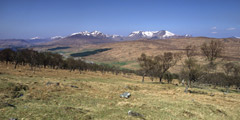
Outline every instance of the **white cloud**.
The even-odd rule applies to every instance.
[[[215,26],[210,29],[215,30],[218,28]]]
[[[237,28],[230,27],[232,28],[229,28],[225,29],[230,31],[231,30],[235,30]]]
[[[210,32],[213,34],[217,34],[217,32]]]

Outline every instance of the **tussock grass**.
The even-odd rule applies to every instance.
[[[43,119],[50,120],[57,119],[64,120],[68,119],[85,120],[90,119],[103,120],[114,119],[119,120],[126,119],[130,120],[141,119],[136,117],[130,116],[126,113],[130,110],[137,112],[143,115],[145,119],[149,120],[156,119],[180,119],[194,119],[192,120],[201,119],[217,120],[220,119],[240,119],[240,94],[232,91],[226,95],[218,89],[206,88],[190,88],[191,93],[184,93],[184,86],[176,86],[177,82],[175,79],[175,84],[160,84],[147,78],[146,79],[144,84],[141,83],[141,77],[133,75],[114,75],[109,73],[103,74],[99,72],[82,72],[81,75],[78,71],[70,72],[66,70],[40,69],[36,69],[35,73],[32,72],[29,67],[20,67],[14,70],[12,65],[7,65],[0,63],[0,103],[0,119],[18,118],[19,119]],[[12,93],[7,90],[14,90],[14,87],[22,86],[28,86],[28,90],[21,89],[23,96],[14,98],[12,97],[6,97]],[[132,96],[128,99],[118,97],[124,92],[130,92]],[[16,108],[9,106],[8,104],[16,106]],[[210,95],[214,93],[214,97]]]

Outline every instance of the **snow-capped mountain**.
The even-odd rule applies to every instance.
[[[191,37],[193,36],[189,34],[185,34],[187,35],[184,35],[184,37]]]
[[[115,41],[123,41],[125,37],[119,35],[113,34],[115,35],[107,35],[106,37]]]
[[[127,36],[114,35],[110,35],[104,34],[103,33],[99,31],[95,31],[91,32],[86,31],[74,33],[64,38],[80,39],[78,38],[94,38],[109,39],[115,41],[133,40],[144,39],[164,39],[175,38],[192,37],[192,36],[187,34],[185,35],[177,35],[171,32],[164,30],[160,30],[162,31],[134,31]]]
[[[232,38],[240,39],[240,37],[235,36]]]
[[[162,30],[160,31],[135,31],[131,33],[127,36],[113,35],[108,35],[103,33],[99,31],[93,31],[91,32],[85,31],[73,33],[65,37],[58,36],[52,37],[51,38],[52,41],[47,44],[70,45],[74,45],[93,44],[109,43],[113,42],[122,41],[132,40],[147,39],[152,40],[157,39],[161,39],[178,38],[191,37],[190,35],[186,35],[180,36],[170,32],[168,31]]]
[[[128,37],[134,39],[149,38],[163,39],[170,38],[176,36],[175,34],[168,31],[162,30],[160,31],[135,31],[131,33],[130,33]]]
[[[73,33],[70,35],[66,37],[106,37],[108,36],[104,34],[99,31],[87,32],[89,31],[85,31],[81,32]]]
[[[109,37],[105,34],[101,33],[103,32],[97,31],[93,31],[91,32],[86,31],[80,32],[73,33],[65,37],[63,37],[59,39],[54,39],[50,42],[46,44],[62,45],[75,45],[92,44],[96,44],[107,43],[114,42],[114,40],[110,37]]]
[[[168,37],[175,36],[175,34],[171,33],[172,32],[161,30],[163,31],[135,31],[131,33],[130,33],[128,37],[142,37],[146,38],[159,37]]]

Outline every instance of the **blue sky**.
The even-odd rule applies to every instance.
[[[65,36],[75,32],[86,31],[84,30],[91,31],[97,30],[107,34],[111,34],[128,35],[130,32],[138,30],[148,31],[165,30],[181,35],[184,34],[190,34],[194,36],[223,37],[240,36],[240,0],[0,0],[0,39],[11,38],[29,38],[37,36],[43,38],[60,35],[61,36]]]

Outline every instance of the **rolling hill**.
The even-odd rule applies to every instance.
[[[74,54],[94,51],[100,49],[109,49],[109,50],[102,52],[101,52],[94,54],[84,55],[86,56],[81,58],[84,59],[88,61],[92,61],[98,63],[104,63],[111,64],[127,68],[133,69],[137,69],[137,62],[136,64],[137,59],[142,53],[146,53],[148,55],[158,55],[163,53],[164,52],[184,52],[185,47],[188,45],[196,45],[200,53],[200,45],[205,42],[209,42],[212,40],[219,40],[223,42],[225,46],[225,50],[224,53],[225,59],[235,61],[240,59],[240,52],[239,54],[240,46],[240,39],[230,38],[222,38],[222,39],[202,37],[191,37],[189,38],[178,38],[164,39],[156,40],[146,39],[130,41],[125,41],[108,43],[96,44],[86,44],[82,46],[74,44],[70,45],[69,43],[68,45],[68,49],[57,50],[53,52],[59,52],[64,54],[67,56],[71,56],[69,55]],[[35,47],[35,49],[40,50],[45,50],[47,49],[56,47],[57,45],[55,46],[39,47]],[[61,46],[64,47],[64,45]]]

